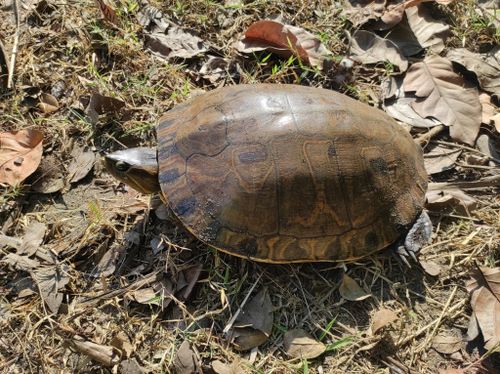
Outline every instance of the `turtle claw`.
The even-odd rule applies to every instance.
[[[432,223],[427,213],[423,211],[407,234],[404,242],[404,246],[398,246],[397,253],[403,262],[409,267],[411,267],[406,257],[411,257],[417,264],[418,262],[417,255],[421,248],[430,241],[432,233]]]

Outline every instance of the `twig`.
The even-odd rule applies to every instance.
[[[7,89],[13,89],[13,77],[16,61],[18,50],[20,31],[19,9],[17,0],[13,0],[13,8],[16,26],[16,30],[15,32],[10,63],[10,67],[8,73]]]
[[[429,183],[428,188],[429,191],[434,190],[438,190],[444,188],[450,187],[454,187],[462,189],[472,189],[486,187],[496,187],[500,186],[500,174],[486,177],[476,181],[461,181],[443,182]]]
[[[440,125],[432,127],[427,133],[426,133],[419,136],[414,140],[423,147],[429,142],[431,138],[435,136],[445,129],[447,127],[444,125]]]
[[[413,334],[401,340],[396,343],[396,346],[400,347],[419,336],[427,330],[432,327],[439,321],[435,320],[423,327]],[[449,310],[450,313],[455,311],[459,309],[469,301],[466,298],[458,303],[452,306]]]
[[[428,334],[422,346],[422,349],[424,349],[433,337],[435,334],[441,323],[441,322],[445,315],[450,305],[453,300],[458,289],[458,286],[455,286],[443,309],[434,326],[430,334]]]
[[[261,273],[258,278],[254,283],[245,297],[243,301],[238,309],[231,319],[229,321],[225,327],[223,331],[223,334],[225,334],[229,331],[239,315],[242,310],[242,309],[248,300],[255,287],[259,282],[261,278],[263,273]]]

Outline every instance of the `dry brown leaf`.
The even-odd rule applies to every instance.
[[[461,153],[460,149],[446,147],[445,145],[437,145],[428,152],[424,154],[424,163],[426,171],[430,175],[439,173],[448,170],[453,169],[456,162]]]
[[[303,62],[320,69],[324,69],[324,63],[331,54],[331,53],[321,42],[316,36],[301,28],[284,24],[277,21],[267,20],[262,20],[254,23],[246,30],[244,38],[236,45],[237,50],[244,53],[251,53],[259,51],[268,50],[281,56],[287,58],[293,55],[299,58]]]
[[[165,33],[156,32],[145,34],[145,47],[156,55],[168,60],[173,58],[188,59],[204,53],[208,51],[208,47],[206,43],[191,30],[185,29],[171,23]]]
[[[17,252],[19,255],[25,254],[29,256],[33,255],[36,253],[43,241],[47,227],[44,223],[33,221],[29,225],[26,229],[23,237],[21,246]]]
[[[383,308],[382,308],[375,313],[372,319],[371,330],[371,334],[376,334],[379,330],[395,321],[398,318],[397,313],[389,309]]]
[[[119,353],[114,347],[110,346],[103,345],[88,341],[83,338],[79,336],[74,336],[69,342],[70,346],[76,351],[81,353],[98,362],[106,366],[113,366],[119,363],[120,359]]]
[[[134,347],[131,342],[130,339],[126,333],[122,331],[120,331],[112,340],[110,344],[118,349],[122,352],[122,357],[128,358],[132,355],[134,351]]]
[[[7,56],[2,42],[0,39],[0,92],[7,90],[8,86],[8,69]]]
[[[121,361],[119,365],[118,366],[118,373],[123,374],[145,374],[146,370],[140,366],[136,359],[134,358],[133,358]]]
[[[439,374],[466,374],[465,370],[464,369],[456,368],[447,368],[445,369],[439,369]]]
[[[53,96],[51,94],[45,93],[41,93],[39,97],[39,102],[37,106],[42,113],[47,114],[53,113],[59,109],[59,103],[57,99]]]
[[[428,261],[422,260],[419,259],[419,263],[422,267],[424,271],[428,274],[432,276],[438,276],[441,272],[441,266],[438,264],[432,261]]]
[[[498,114],[498,108],[493,104],[491,100],[491,96],[483,92],[482,91],[479,95],[479,100],[481,104],[482,108],[482,123],[486,124],[490,124],[493,120],[495,116],[499,114],[500,112]]]
[[[430,128],[441,124],[441,122],[433,118],[424,118],[417,114],[411,105],[418,99],[414,94],[406,92],[402,89],[403,79],[398,77],[391,77],[386,83],[385,93],[384,108],[387,113],[394,118],[400,121],[415,127],[424,128]]]
[[[433,117],[450,127],[450,134],[452,138],[468,144],[473,145],[478,133],[481,122],[481,106],[477,89],[473,87],[467,87],[466,83],[463,78],[454,72],[450,60],[435,55],[424,58],[424,61],[413,64],[409,69],[404,79],[403,86],[405,91],[414,91],[419,99],[411,105],[421,117]]]
[[[421,47],[426,48],[436,53],[441,52],[445,47],[444,43],[450,32],[449,26],[443,22],[434,19],[431,15],[431,13],[428,9],[421,6],[407,8],[405,11],[407,21],[409,26]]]
[[[89,117],[91,124],[97,124],[99,119],[99,115],[110,113],[118,113],[125,107],[125,103],[122,101],[113,97],[105,96],[94,92],[91,96],[87,106],[85,110],[85,114]]]
[[[291,357],[295,358],[308,359],[312,359],[317,357],[324,353],[327,347],[321,342],[316,340],[312,336],[302,329],[293,329],[288,331],[284,335],[283,340],[283,344],[285,352]]]
[[[240,359],[236,359],[235,361],[230,364],[223,363],[222,361],[218,360],[213,361],[211,367],[212,365],[212,370],[217,374],[238,374],[247,373],[248,371],[243,363]]]
[[[42,144],[43,134],[36,130],[28,129],[19,131],[5,132],[0,133],[0,184],[3,183],[13,186],[19,184],[36,170],[41,160],[43,149]]]
[[[205,79],[209,80],[213,84],[215,84],[224,81],[228,77],[235,78],[238,73],[238,68],[237,64],[234,60],[230,60],[225,58],[213,56],[209,56],[208,60],[203,64],[198,73]]]
[[[91,151],[86,147],[75,146],[71,153],[72,159],[68,167],[68,181],[71,183],[76,183],[85,178],[92,168],[95,162],[96,157],[94,152]]]
[[[429,210],[436,211],[449,211],[455,209],[462,213],[468,214],[476,208],[477,204],[477,200],[460,189],[455,187],[445,187],[437,189],[428,189],[426,196],[427,201],[426,206]]]
[[[262,344],[268,339],[272,331],[273,323],[273,306],[267,289],[263,288],[251,299],[245,305],[236,319],[230,334],[232,341],[238,350],[247,350]]]
[[[355,60],[357,60],[364,64],[375,64],[381,62],[387,61],[396,66],[397,66],[400,72],[406,71],[408,67],[408,61],[401,53],[398,48],[394,43],[375,34],[369,31],[361,30],[357,30],[350,39],[351,43],[351,57]]]
[[[493,50],[486,54],[473,53],[464,48],[459,48],[448,51],[447,58],[465,67],[466,69],[475,73],[478,79],[481,88],[486,91],[500,98],[500,47],[496,46]]]
[[[55,154],[50,154],[43,157],[39,166],[33,175],[33,179],[32,190],[39,193],[48,194],[54,193],[61,190],[65,187],[64,177],[65,169],[61,161]]]
[[[120,22],[117,16],[115,11],[110,5],[106,4],[105,0],[95,0],[96,6],[100,9],[103,16],[105,20],[116,26],[120,27]]]
[[[186,282],[186,286],[181,289],[179,288],[176,290],[183,290],[179,296],[180,300],[187,300],[190,296],[201,274],[202,268],[203,268],[201,264],[197,264],[184,270],[182,273]]]
[[[467,283],[467,288],[471,294],[471,305],[484,339],[486,349],[490,349],[500,343],[500,268],[490,268],[482,267],[473,273],[473,279]]]
[[[189,341],[184,340],[177,351],[174,361],[175,372],[178,374],[188,374],[201,373],[200,364],[199,360],[195,352],[191,349]]]
[[[347,300],[354,301],[360,301],[365,299],[371,296],[371,294],[365,292],[357,283],[354,279],[350,277],[345,273],[343,276],[342,282],[339,288],[339,292],[342,297]]]
[[[61,266],[56,266],[38,267],[31,272],[31,276],[37,285],[42,299],[49,308],[52,313],[57,314],[63,299],[63,294],[58,291],[65,287],[69,281],[67,273],[68,268],[65,264]]]
[[[464,344],[461,337],[450,335],[437,335],[432,342],[432,347],[437,351],[444,354],[451,354],[455,352],[460,350]]]
[[[494,124],[496,131],[500,133],[500,113],[498,113],[491,118],[491,122]]]
[[[476,142],[476,146],[478,150],[491,159],[495,160],[497,161],[491,161],[491,165],[494,166],[500,163],[500,154],[497,150],[496,144],[496,140],[492,137],[486,134],[482,134],[478,136]]]
[[[380,18],[385,10],[385,6],[386,0],[345,0],[342,9],[342,15],[346,18],[352,23],[355,28],[364,24],[371,20],[375,20]]]
[[[15,269],[29,272],[30,271],[40,266],[40,263],[36,260],[31,259],[27,256],[21,256],[13,253],[9,253],[0,260],[0,261],[9,265],[13,266]]]
[[[412,56],[419,53],[423,48],[418,41],[414,33],[410,27],[408,23],[407,17],[405,16],[402,21],[389,31],[385,37],[389,40],[396,44],[400,51],[403,56],[407,57]]]

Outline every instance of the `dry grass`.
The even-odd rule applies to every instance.
[[[148,372],[170,372],[177,349],[187,339],[199,357],[206,372],[215,359],[230,363],[242,358],[251,358],[244,366],[252,373],[434,373],[445,367],[479,367],[483,351],[472,345],[451,356],[437,353],[431,346],[433,337],[442,332],[465,335],[471,310],[465,285],[474,266],[499,266],[499,244],[500,200],[493,190],[477,195],[480,208],[467,219],[444,214],[432,215],[435,229],[433,243],[422,250],[422,258],[440,263],[442,273],[432,278],[416,267],[409,269],[391,256],[390,250],[372,258],[346,265],[347,273],[373,296],[361,302],[343,301],[338,292],[343,267],[332,264],[274,265],[256,264],[211,250],[187,234],[171,217],[157,217],[154,208],[145,212],[121,209],[123,199],[149,203],[148,199],[128,194],[96,164],[93,173],[79,183],[52,195],[35,194],[29,188],[0,190],[0,220],[3,232],[20,238],[31,220],[48,224],[44,247],[56,255],[59,266],[68,265],[69,283],[64,290],[64,300],[58,315],[51,314],[36,291],[19,296],[18,292],[32,285],[27,274],[0,262],[0,372],[112,372],[74,347],[76,335],[98,344],[116,346],[123,332],[128,338],[130,355]],[[159,115],[190,95],[196,88],[213,89],[207,81],[199,80],[181,64],[163,62],[144,51],[137,35],[140,29],[134,18],[135,0],[117,0],[123,26],[119,32],[102,22],[93,1],[49,1],[54,10],[39,15],[22,9],[23,21],[16,67],[16,89],[12,95],[0,97],[1,130],[35,127],[45,132],[44,158],[51,157],[66,166],[74,143],[90,145],[100,152],[138,144],[154,144],[154,124]],[[351,85],[336,87],[333,76],[316,74],[273,57],[265,62],[238,56],[231,46],[252,21],[280,14],[288,21],[318,34],[336,56],[344,56],[347,46],[344,30],[350,28],[329,1],[253,1],[238,9],[226,9],[219,1],[186,1],[153,2],[181,25],[195,29],[225,57],[238,58],[243,72],[239,82],[287,82],[334,88],[368,102],[376,103],[379,83],[385,72],[384,67],[356,69]],[[257,288],[267,287],[275,308],[273,333],[256,356],[238,352],[225,341],[221,332],[257,280]],[[475,51],[499,42],[499,34],[473,20],[471,2],[460,2],[442,12],[455,30],[449,46],[464,46]],[[290,360],[282,351],[283,332],[296,327],[303,328],[329,345],[328,353],[311,361]],[[105,117],[95,126],[82,117],[83,99],[95,91],[124,100],[130,110],[126,118]],[[162,281],[166,290],[174,288],[191,274],[196,264],[202,264],[202,273],[193,291],[185,299],[179,291],[174,299],[158,297],[161,306],[135,302],[132,293]],[[42,115],[26,106],[26,88],[36,86],[49,93],[58,85],[63,86],[62,109],[52,115]],[[399,319],[375,338],[368,333],[371,316],[382,307],[397,311]],[[15,30],[10,9],[0,9],[0,36],[9,52]],[[464,173],[467,178],[479,177],[484,170],[461,169],[445,176],[450,179]],[[162,235],[165,249],[154,256],[149,242]],[[102,257],[111,255],[116,265],[110,275],[105,273]],[[499,363],[493,354],[485,359],[485,368]],[[0,246],[0,260],[11,250]]]

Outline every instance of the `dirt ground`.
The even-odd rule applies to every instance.
[[[475,202],[465,208],[459,204],[429,208],[434,227],[432,242],[421,250],[420,259],[437,267],[439,274],[432,276],[415,262],[410,268],[393,255],[394,247],[362,260],[341,264],[305,264],[283,265],[260,264],[230,256],[203,245],[183,229],[157,197],[142,196],[115,180],[105,171],[99,158],[105,153],[125,147],[156,144],[154,127],[160,115],[188,98],[223,85],[247,83],[296,83],[336,90],[374,106],[381,107],[382,83],[392,72],[388,64],[355,64],[348,79],[339,80],[340,62],[348,53],[349,43],[346,32],[356,29],[341,13],[339,1],[157,1],[149,3],[182,28],[190,28],[208,44],[206,51],[192,58],[162,59],[144,47],[145,33],[136,16],[144,5],[134,0],[108,2],[116,11],[120,26],[107,22],[93,0],[33,0],[19,3],[19,24],[17,28],[11,0],[0,6],[0,38],[9,57],[19,33],[13,89],[0,95],[0,131],[36,129],[43,133],[43,156],[39,169],[19,187],[0,187],[0,320],[0,373],[67,373],[86,372],[155,373],[172,372],[243,373],[497,373],[500,366],[499,348],[485,349],[481,337],[465,342],[472,309],[466,284],[475,268],[500,266],[500,202],[498,184],[466,192]],[[252,22],[280,15],[284,22],[317,34],[334,57],[332,69],[322,72],[267,53],[239,54],[233,46]],[[456,1],[448,5],[430,4],[436,15],[450,26],[451,35],[445,42],[446,49],[462,47],[481,53],[498,44],[500,35],[484,16],[477,15],[474,1]],[[256,349],[239,351],[225,332],[260,290],[270,297],[273,330]],[[491,158],[475,163],[471,161],[484,156],[476,147],[454,141],[446,128],[424,143],[425,154],[438,142],[451,144],[462,152],[449,170],[431,175],[431,182],[476,181],[498,174],[498,165]],[[301,328],[325,351],[316,358],[293,358],[283,341],[286,331]],[[359,301],[349,301],[338,292],[346,273],[368,294]],[[219,76],[199,72],[210,54],[232,61]],[[373,334],[374,314],[382,309],[394,311],[398,317]],[[493,126],[482,125],[480,132],[498,146],[500,137]],[[24,262],[8,257],[24,245],[30,248]],[[96,93],[118,100],[105,99],[91,108]],[[438,346],[437,336],[448,338],[445,348]],[[27,244],[26,233],[37,231],[37,237]],[[416,139],[428,130],[411,128]],[[43,93],[49,93],[57,101],[48,103]]]

